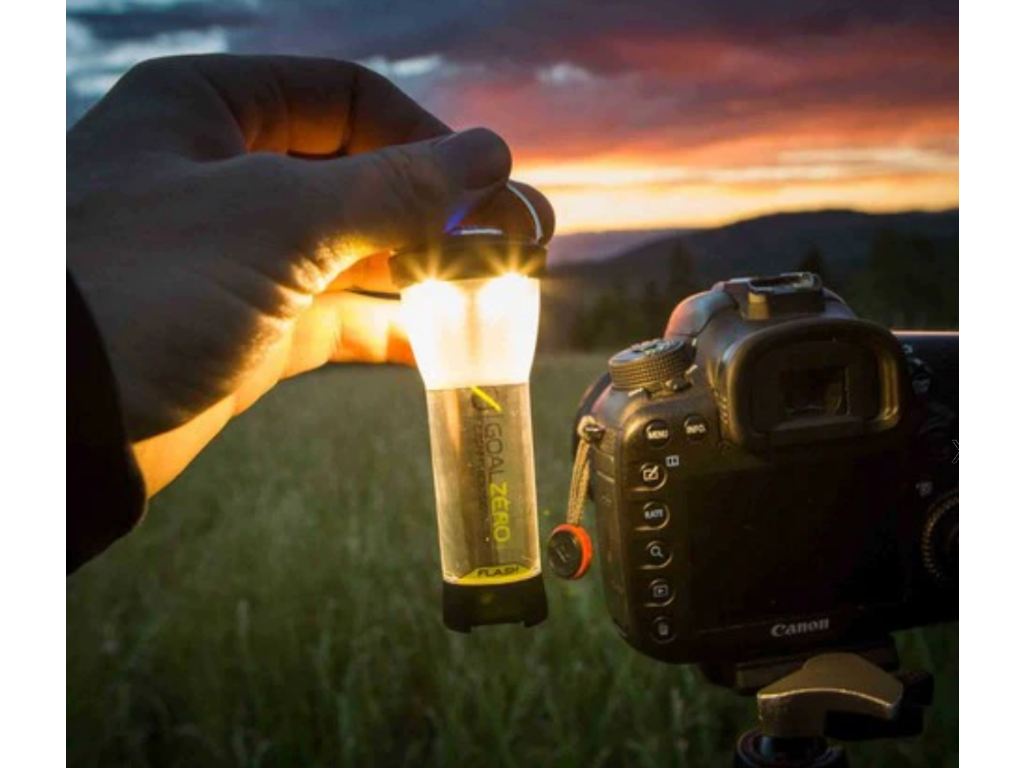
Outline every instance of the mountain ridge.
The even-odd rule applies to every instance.
[[[956,323],[959,235],[959,208],[946,211],[875,214],[846,210],[775,214],[709,230],[656,231],[650,238],[608,240],[579,240],[594,249],[590,257],[578,249],[575,262],[550,264],[543,286],[545,319],[541,330],[544,349],[609,347],[661,332],[673,306],[688,296],[734,277],[768,276],[801,270],[820,272],[827,284],[853,303],[860,313],[883,324],[922,328]],[[627,246],[616,253],[611,245]]]
[[[959,237],[959,212],[957,208],[943,211],[913,211],[890,214],[876,214],[844,209],[825,209],[820,211],[771,214],[712,229],[688,230],[655,230],[645,239],[639,231],[633,245],[614,253],[603,253],[596,244],[598,257],[588,259],[578,256],[575,261],[560,263],[557,257],[548,269],[553,279],[573,279],[613,272],[616,278],[642,274],[649,279],[663,277],[673,251],[681,244],[694,258],[697,278],[713,281],[740,274],[769,274],[794,270],[802,258],[815,249],[822,253],[828,266],[840,277],[847,277],[867,260],[875,236],[885,231],[937,240]],[[599,238],[598,233],[566,237]],[[625,233],[610,233],[620,239]]]

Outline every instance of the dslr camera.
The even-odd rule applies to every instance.
[[[895,333],[860,318],[814,274],[788,274],[773,278],[732,280],[685,301],[675,310],[663,339],[638,344],[612,358],[608,373],[586,394],[579,418],[579,435],[591,445],[591,493],[596,504],[599,551],[608,608],[624,639],[645,655],[667,663],[730,667],[763,660],[806,657],[824,650],[866,647],[896,631],[958,619],[958,334]]]

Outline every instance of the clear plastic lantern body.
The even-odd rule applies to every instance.
[[[540,310],[540,285],[538,280],[513,274],[495,278],[421,282],[402,292],[404,320],[427,393],[443,574],[446,583],[461,587],[483,587],[517,583],[538,577],[541,573],[533,437],[529,383],[538,337]]]

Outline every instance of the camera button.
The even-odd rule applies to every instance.
[[[660,502],[652,502],[645,505],[642,511],[640,530],[659,530],[665,527],[669,523],[670,517],[670,512],[668,506]]]
[[[707,419],[699,415],[690,415],[684,423],[684,431],[687,438],[690,442],[702,442],[707,439],[711,431],[710,425]]]
[[[676,638],[673,620],[663,616],[655,619],[652,623],[651,634],[653,639],[656,643],[665,644],[670,643]]]
[[[674,590],[669,582],[662,579],[651,582],[648,586],[647,591],[647,603],[652,606],[663,607],[671,603],[674,598]]]
[[[656,490],[661,488],[665,483],[667,479],[667,474],[665,469],[661,464],[655,463],[646,463],[639,467],[639,479],[641,487],[651,490]]]
[[[666,567],[672,561],[672,549],[666,542],[660,541],[652,541],[645,546],[644,553],[643,569],[658,569]]]
[[[645,436],[649,447],[657,449],[665,447],[671,441],[671,433],[669,425],[663,421],[654,421],[647,425],[645,429]]]

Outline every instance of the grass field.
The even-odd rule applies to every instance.
[[[157,501],[140,531],[68,584],[68,654],[67,765],[71,768],[132,766],[274,768],[393,766],[652,768],[730,766],[733,739],[753,722],[752,706],[707,686],[692,671],[661,666],[632,654],[606,619],[599,580],[571,586],[549,583],[553,617],[540,629],[496,628],[465,637],[449,634],[441,627],[436,534],[423,393],[414,372],[337,368],[282,387],[225,435],[179,483]],[[533,385],[541,499],[546,531],[564,514],[570,471],[569,432],[578,397],[604,365],[600,357],[565,357],[541,362]],[[926,740],[855,750],[855,766],[958,766],[958,628],[903,637],[906,663],[927,665],[940,672],[940,697]]]

